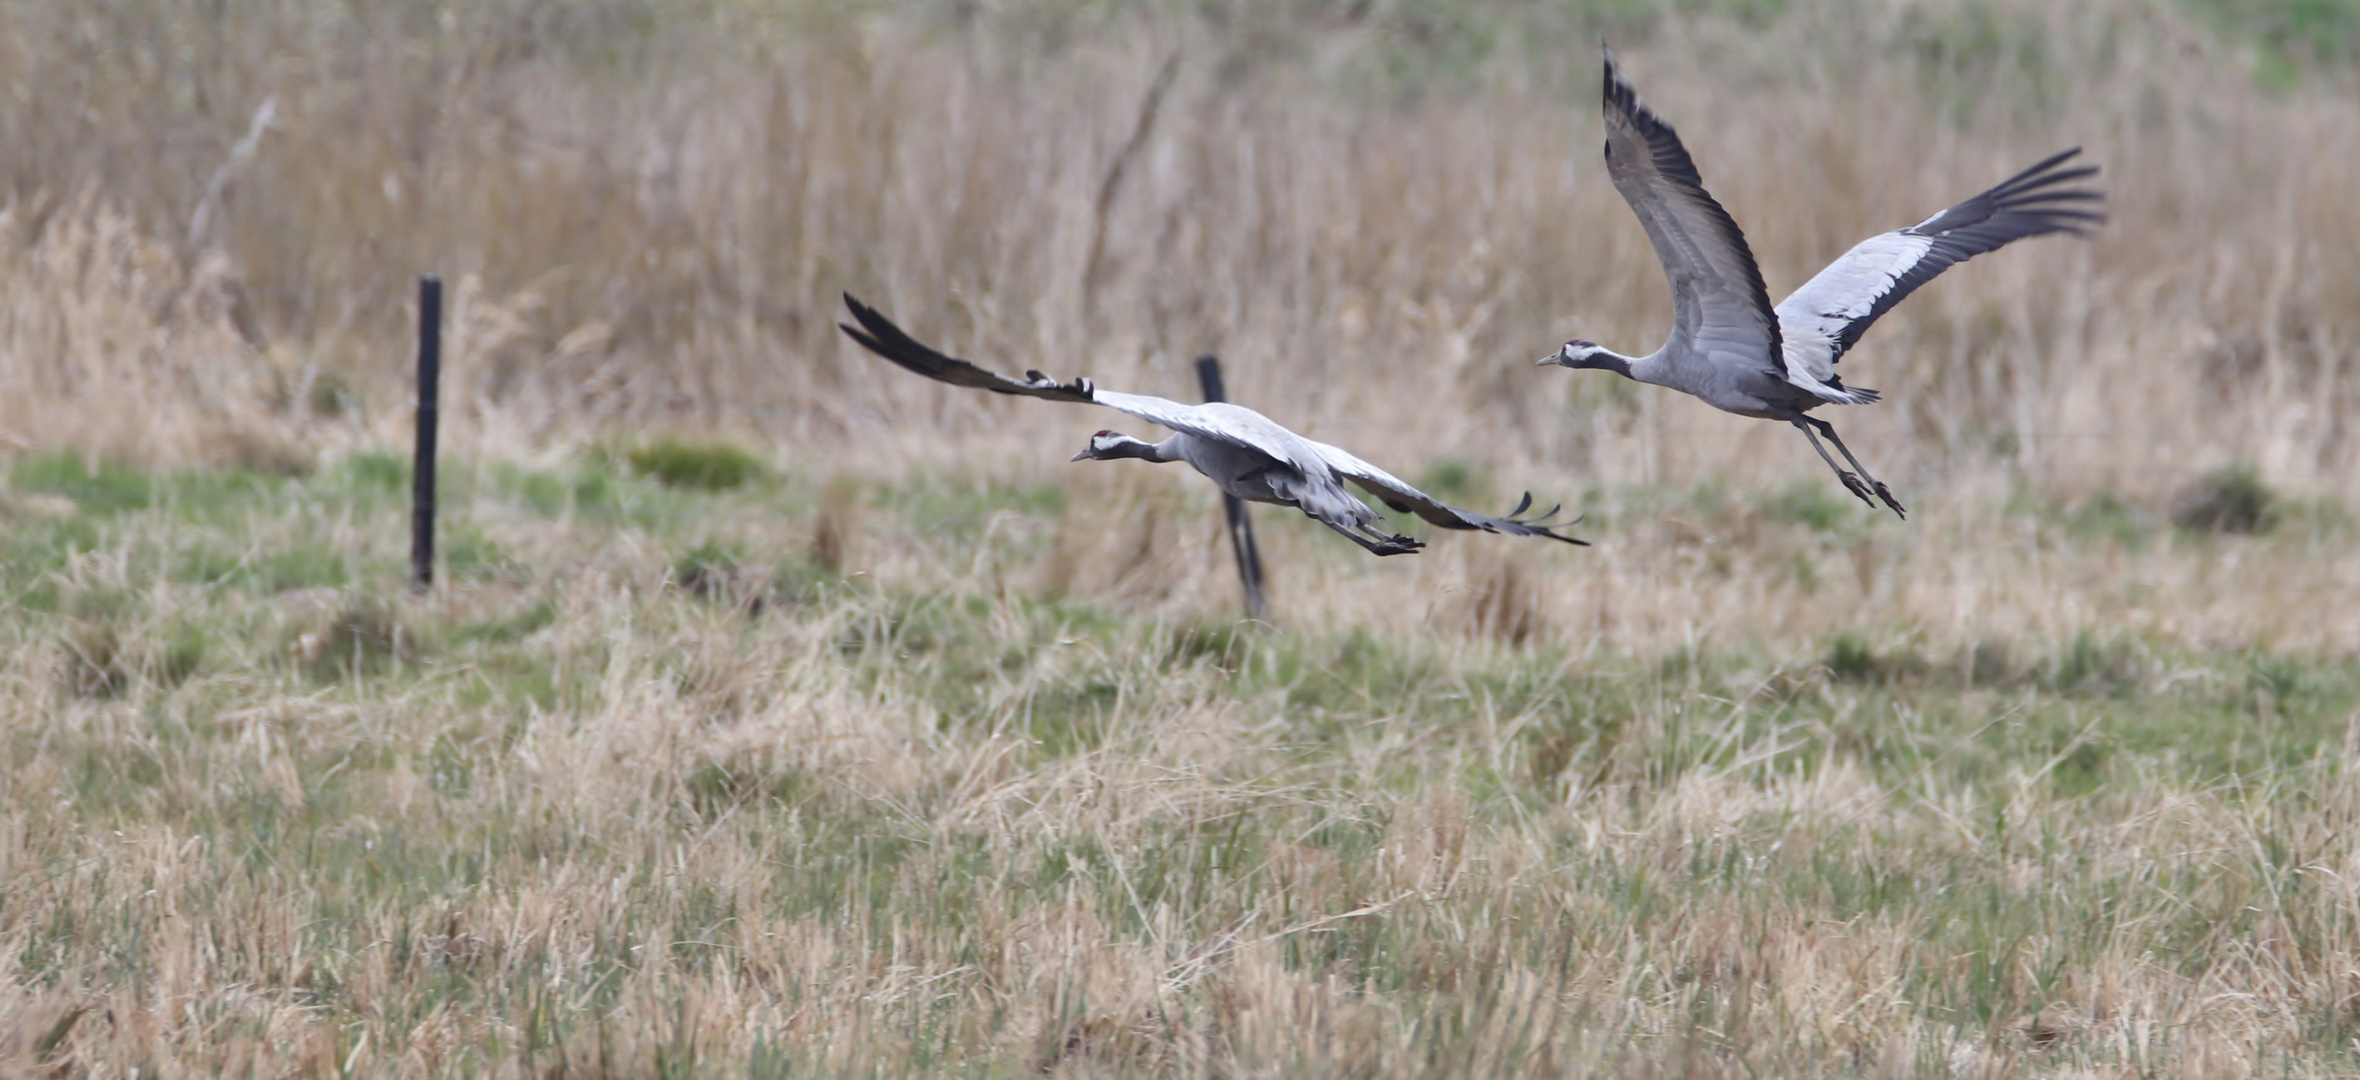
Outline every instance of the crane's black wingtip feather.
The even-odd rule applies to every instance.
[[[1560,503],[1541,513],[1526,515],[1533,502],[1531,494],[1528,490],[1523,495],[1516,507],[1502,518],[1488,519],[1493,525],[1506,527],[1495,531],[1504,531],[1514,535],[1538,536],[1579,546],[1590,546],[1588,541],[1554,531],[1577,525],[1582,519],[1578,518],[1568,522],[1556,522],[1552,520],[1563,509]]]
[[[886,345],[862,329],[847,324],[839,323],[839,329],[859,344],[876,354],[897,363],[901,362]]]
[[[932,361],[939,357],[923,347],[901,336],[898,341],[883,339],[861,329],[839,323],[839,328],[849,337],[876,355],[910,372],[940,381],[953,381],[945,376],[940,364]]]
[[[2082,148],[2076,147],[2052,155],[1993,186],[1984,196],[2001,204],[2017,200],[2068,197],[2064,193],[2046,191],[2059,185],[2088,179],[2100,175],[2101,167],[2093,163],[2084,163],[2068,168],[2064,164],[2080,153]]]
[[[1042,385],[1050,382],[1036,372],[1027,373],[1035,380],[1027,384],[948,355],[915,340],[880,313],[846,294],[847,305],[862,327],[838,324],[849,336],[879,356],[907,370],[941,382],[999,393],[1031,396],[1088,403],[1095,399],[1086,379],[1065,385]]]
[[[892,356],[885,343],[897,346],[915,346],[921,349],[906,333],[875,309],[847,293],[843,295],[848,309],[867,334],[855,335],[882,355]],[[853,328],[845,327],[849,334]]]
[[[1602,45],[1603,101],[1607,107],[1630,116],[1640,123],[1643,129],[1652,123],[1661,123],[1639,98],[1635,89],[1616,63],[1612,50]]]
[[[1543,527],[1529,525],[1525,526],[1525,534],[1543,537],[1577,546],[1591,546],[1589,542],[1578,537],[1561,533],[1555,530],[1569,528],[1579,522],[1566,522]]]
[[[898,332],[898,328],[872,307],[863,303],[847,291],[843,296],[848,309],[859,322],[874,335],[881,337],[892,336]]]
[[[947,359],[913,339],[880,313],[846,294],[847,306],[861,327],[840,323],[839,327],[849,336],[879,356],[918,373],[940,378],[939,361]],[[920,358],[934,363],[922,363]]]

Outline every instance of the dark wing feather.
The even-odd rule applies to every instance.
[[[2101,190],[2071,185],[2099,174],[2097,165],[2066,166],[2081,150],[2075,147],[2049,157],[2014,176],[1915,225],[1863,241],[1820,272],[1779,306],[1778,313],[1788,334],[1798,345],[1814,341],[1826,356],[1804,358],[1815,368],[1835,364],[1877,319],[1919,287],[1953,265],[2020,239],[2054,233],[2086,236],[2106,217],[2090,206],[2105,199]]]
[[[1036,371],[1027,371],[1028,380],[1018,381],[960,359],[950,357],[915,340],[880,313],[846,293],[843,298],[860,327],[838,324],[847,335],[874,353],[910,371],[946,383],[996,392],[1083,403],[1096,403],[1093,384],[1084,377],[1062,385]]]
[[[1611,50],[1603,50],[1605,153],[1610,177],[1648,233],[1672,289],[1676,316],[1674,336],[1708,352],[1727,347],[1774,357],[1780,354],[1780,331],[1758,267],[1741,229],[1704,187],[1697,168],[1672,127],[1641,99],[1614,61]]]
[[[1275,460],[1301,467],[1303,454],[1293,445],[1293,433],[1251,409],[1227,404],[1190,405],[1159,397],[1101,390],[1086,376],[1061,384],[1036,371],[1028,371],[1026,381],[1012,379],[967,361],[950,357],[910,337],[882,314],[847,294],[845,300],[860,327],[839,324],[844,332],[865,347],[901,367],[936,380],[960,386],[1060,401],[1099,404],[1174,430],[1258,452]]]
[[[1433,498],[1382,469],[1338,447],[1310,440],[1304,440],[1338,475],[1367,492],[1394,511],[1413,515],[1445,529],[1482,531],[1510,535],[1538,536],[1586,547],[1589,542],[1553,531],[1576,523],[1551,521],[1560,508],[1527,517],[1533,499],[1527,492],[1516,508],[1499,518],[1461,510]]]

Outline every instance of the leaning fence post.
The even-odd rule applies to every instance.
[[[415,448],[410,587],[415,592],[430,588],[432,581],[436,481],[435,477],[439,387],[441,300],[442,284],[438,275],[428,274],[419,279],[419,314]]]
[[[1269,614],[1262,565],[1246,505],[1240,498],[1224,492],[1223,501],[1228,530],[1244,590],[1248,617],[1257,620],[1268,620]],[[1196,364],[1204,399],[1208,402],[1222,402],[1225,398],[1219,362],[1216,356],[1207,353],[1197,359]]]

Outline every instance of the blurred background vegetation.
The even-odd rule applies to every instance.
[[[458,436],[542,449],[617,426],[719,428],[785,447],[935,399],[860,388],[876,371],[834,337],[835,294],[851,287],[935,337],[1173,393],[1169,358],[1219,348],[1247,367],[1244,392],[1300,424],[1418,430],[1423,409],[1368,384],[1455,375],[1457,406],[1533,435],[1532,453],[1555,472],[1639,454],[1664,458],[1657,479],[1703,478],[1737,453],[1715,426],[1695,461],[1647,445],[1655,407],[1594,383],[1534,382],[1513,363],[1576,331],[1642,349],[1661,331],[1661,288],[1595,164],[1596,43],[1611,39],[1682,129],[1782,289],[1858,236],[1914,219],[2056,147],[2083,142],[2108,169],[2117,223],[2093,248],[2052,242],[1960,273],[1877,331],[1857,379],[1896,391],[1857,442],[1910,442],[1903,479],[1992,461],[2037,484],[2138,486],[2160,453],[2175,484],[2215,468],[2250,466],[2271,482],[2335,486],[2360,460],[2338,423],[2301,404],[2341,411],[2360,302],[2349,206],[2360,7],[2345,0],[2108,0],[2060,7],[2023,0],[1464,0],[813,3],[742,0],[492,0],[471,4],[127,1],[92,5],[0,3],[0,182],[15,284],[0,366],[39,390],[0,415],[15,440],[144,458],[292,459],[399,411],[412,276],[438,270],[456,281]],[[91,423],[56,405],[90,382],[136,375],[154,384],[140,422]],[[1424,433],[1437,456],[1482,454],[1441,427]]]

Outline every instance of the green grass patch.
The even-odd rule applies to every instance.
[[[502,500],[520,503],[546,518],[611,514],[623,508],[624,494],[613,475],[593,461],[570,471],[559,472],[526,469],[506,464],[494,465],[491,470],[492,490]]]
[[[72,500],[84,514],[105,515],[146,508],[155,501],[155,486],[148,474],[103,461],[93,461],[73,452],[53,452],[20,457],[10,469],[11,484],[21,492],[64,496]]]
[[[737,488],[769,474],[767,465],[752,452],[728,442],[686,440],[668,436],[625,449],[621,458],[635,474],[651,478],[671,487],[704,491],[723,491]]]
[[[2194,533],[2253,535],[2267,533],[2275,527],[2279,519],[2278,495],[2251,467],[2233,466],[2210,475],[2184,497],[2173,519],[2183,529]]]
[[[1479,507],[1489,498],[1488,480],[1474,464],[1458,459],[1442,458],[1431,461],[1421,473],[1415,486],[1434,498],[1456,505]]]
[[[1839,486],[1834,486],[1830,480],[1799,480],[1760,499],[1758,507],[1763,516],[1771,521],[1802,526],[1814,532],[1829,535],[1839,535],[1859,527],[1863,509]]]
[[[317,489],[326,492],[343,491],[367,500],[409,494],[413,482],[410,459],[390,451],[370,451],[351,455],[323,472]]]
[[[2095,495],[2073,506],[2066,516],[2067,527],[2078,538],[2105,538],[2133,552],[2143,550],[2154,537],[2159,525],[2154,515],[2109,492]]]
[[[2347,72],[2360,63],[2360,6],[2341,0],[2182,0],[2182,7],[2195,12],[2224,37],[2252,42],[2257,51],[2256,75],[2263,86],[2282,92],[2294,89],[2308,75]]]
[[[898,519],[963,541],[979,538],[993,517],[1003,514],[1042,520],[1053,520],[1065,510],[1067,495],[1063,485],[1053,482],[1017,485],[992,478],[929,475],[875,488],[867,500]]]

